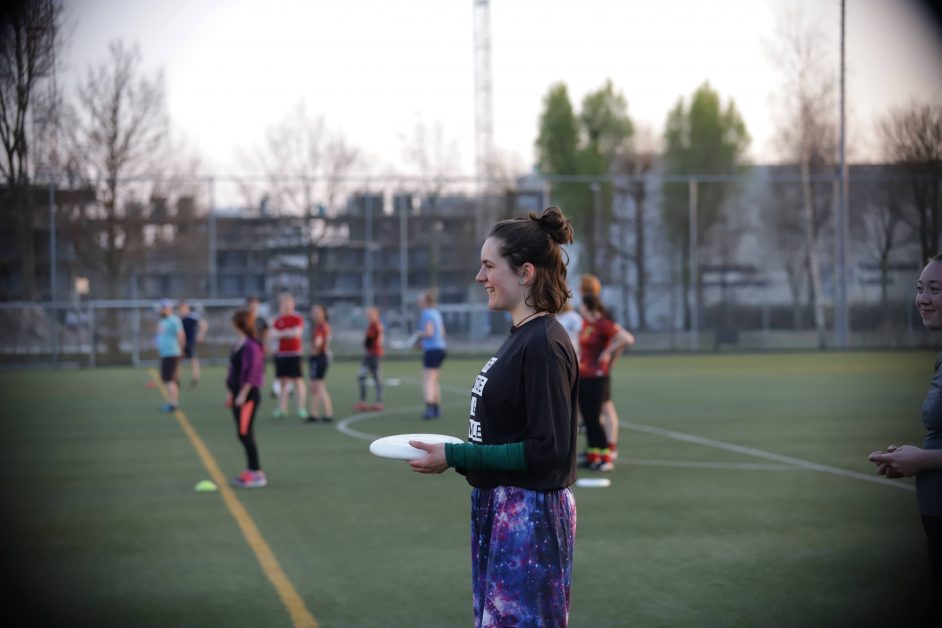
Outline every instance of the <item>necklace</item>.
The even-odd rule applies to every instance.
[[[535,311],[518,322],[513,324],[512,327],[513,329],[517,329],[524,323],[528,320],[538,315],[542,314],[543,312]]]

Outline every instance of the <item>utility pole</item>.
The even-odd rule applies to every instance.
[[[845,71],[845,0],[841,0],[840,12],[840,177],[838,209],[835,222],[835,263],[837,274],[835,284],[835,311],[834,315],[835,335],[835,343],[838,348],[846,348],[848,343],[848,322],[846,255],[846,239],[848,220],[847,197],[848,188],[846,156],[845,112],[846,108]]]
[[[475,139],[476,173],[479,203],[477,226],[478,236],[481,237],[492,221],[486,202],[486,195],[489,190],[493,163],[493,114],[492,99],[491,42],[489,8],[489,0],[473,0],[473,20],[474,24],[473,53],[474,57]]]

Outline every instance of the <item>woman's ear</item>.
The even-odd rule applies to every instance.
[[[535,268],[532,263],[526,262],[521,266],[520,273],[521,277],[520,284],[523,285],[531,283],[535,274]]]

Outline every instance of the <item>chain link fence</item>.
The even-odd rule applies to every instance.
[[[201,355],[208,361],[224,360],[232,337],[228,318],[250,296],[257,296],[274,312],[280,292],[293,292],[304,315],[315,302],[329,308],[337,356],[359,356],[367,306],[380,307],[393,355],[409,353],[396,347],[414,331],[419,294],[432,288],[438,293],[453,353],[492,351],[510,326],[505,312],[487,312],[483,290],[474,283],[481,244],[494,221],[558,204],[574,221],[577,242],[567,248],[571,286],[583,272],[596,274],[603,282],[603,299],[616,320],[636,334],[640,351],[788,350],[841,347],[839,285],[846,295],[847,348],[921,347],[930,343],[913,304],[913,286],[923,264],[926,241],[938,242],[938,234],[926,234],[921,212],[937,212],[942,180],[879,166],[850,168],[847,224],[842,232],[837,216],[840,180],[831,173],[802,177],[794,167],[754,167],[746,175],[677,177],[655,172],[634,177],[528,177],[492,184],[487,194],[475,194],[474,180],[378,178],[346,181],[326,199],[309,198],[303,207],[290,209],[254,180],[234,178],[194,179],[174,188],[163,179],[159,194],[138,180],[116,214],[109,217],[90,191],[38,189],[34,222],[36,299],[24,300],[19,238],[9,221],[0,231],[0,359],[7,364],[141,364],[154,359],[153,330],[159,298],[185,299],[199,305],[211,327]],[[841,243],[847,251],[842,274],[837,251]]]

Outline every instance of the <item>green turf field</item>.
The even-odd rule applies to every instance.
[[[920,410],[935,354],[914,352],[695,356],[625,356],[616,367],[612,391],[623,423],[619,463],[608,489],[575,488],[578,514],[571,626],[916,626],[928,603],[923,538],[910,479],[892,486],[874,482],[866,454],[889,443],[921,442]],[[148,386],[148,369],[0,371],[4,411],[2,500],[9,596],[27,611],[30,625],[109,626],[292,626],[291,618],[220,493],[197,493],[192,486],[210,475],[175,416],[159,413],[160,391]],[[373,458],[367,451],[369,438],[402,432],[466,434],[469,388],[483,360],[447,361],[442,371],[446,418],[432,423],[420,421],[419,361],[386,363],[383,376],[402,380],[387,389],[386,412],[362,417],[349,410],[355,398],[355,363],[335,363],[327,378],[340,421],[331,426],[269,417],[274,402],[266,396],[255,431],[270,487],[234,493],[311,615],[324,627],[465,626],[471,623],[468,486],[456,473],[420,477],[401,462]],[[182,390],[182,411],[227,476],[240,472],[245,460],[223,401],[222,369],[206,368],[199,388]]]

